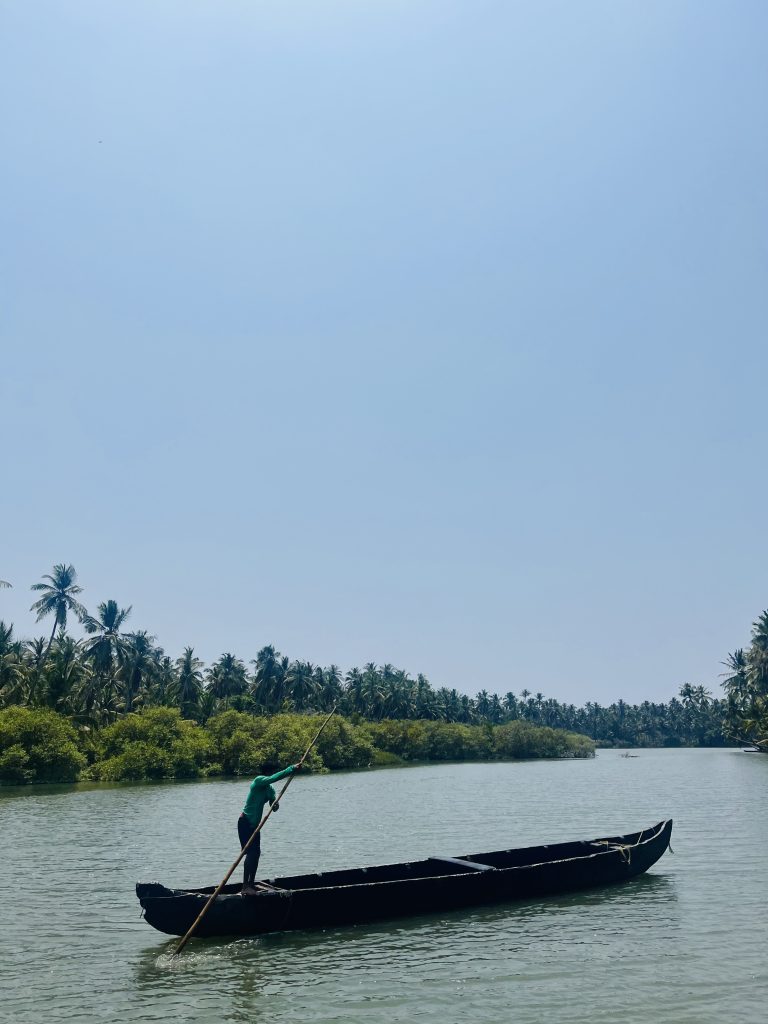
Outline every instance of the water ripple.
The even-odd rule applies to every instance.
[[[675,816],[674,849],[651,873],[622,887],[533,902],[344,929],[282,934],[233,941],[195,940],[179,959],[170,955],[175,944],[141,922],[132,887],[137,878],[157,878],[174,885],[218,880],[236,848],[234,825],[246,783],[231,781],[102,787],[51,787],[0,791],[0,818],[6,855],[0,858],[0,898],[6,911],[0,960],[3,1013],[22,1024],[69,1022],[325,1022],[465,1021],[521,1024],[581,1020],[646,1024],[650,1006],[657,1021],[711,1024],[738,1012],[741,1024],[762,1021],[767,980],[763,957],[768,931],[764,909],[768,892],[768,759],[728,751],[642,751],[635,760],[608,751],[593,761],[425,767],[300,779],[264,840],[264,875],[486,850],[620,832]]]

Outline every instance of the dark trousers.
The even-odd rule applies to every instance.
[[[260,833],[257,833],[249,847],[244,862],[244,885],[250,885],[254,883],[260,857]],[[242,813],[238,820],[238,835],[242,849],[256,830],[256,826],[252,825],[248,818]]]

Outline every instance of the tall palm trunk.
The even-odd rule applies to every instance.
[[[56,615],[53,628],[50,636],[41,662],[40,669],[45,665],[57,629],[59,625],[58,617]]]

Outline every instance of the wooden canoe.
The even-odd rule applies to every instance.
[[[257,884],[258,894],[241,896],[241,884],[227,884],[194,933],[200,937],[253,935],[278,931],[344,925],[538,897],[623,882],[643,873],[660,858],[669,846],[672,827],[671,818],[634,834],[453,857],[436,856],[418,861],[273,878]],[[160,931],[172,935],[184,935],[215,888],[171,889],[155,882],[137,884],[136,891],[148,923]]]

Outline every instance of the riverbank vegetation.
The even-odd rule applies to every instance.
[[[739,742],[752,745],[768,754],[768,611],[764,611],[753,625],[750,646],[746,649],[741,648],[729,654],[725,663],[726,671],[723,684],[726,692],[726,731],[729,737]]]
[[[112,782],[130,780],[188,778],[225,775],[246,776],[277,770],[296,760],[319,728],[321,716],[293,714],[255,715],[230,709],[210,718],[204,725],[182,717],[179,708],[157,707],[130,713],[100,730],[78,728],[53,710],[12,707],[0,711],[0,782],[14,784],[86,780]],[[585,737],[517,721],[496,727],[427,721],[353,722],[334,714],[305,763],[308,770],[318,771],[402,764],[409,761],[504,760],[519,758],[586,758],[594,755],[594,744]]]
[[[249,662],[228,651],[207,667],[189,646],[177,657],[170,656],[147,630],[130,630],[132,609],[108,599],[92,615],[80,601],[81,589],[73,565],[59,564],[32,587],[35,599],[30,610],[50,628],[44,636],[20,638],[13,625],[0,621],[0,709],[21,708],[55,712],[79,739],[76,750],[90,759],[86,770],[103,778],[136,777],[142,763],[145,776],[166,777],[180,771],[239,770],[238,748],[245,764],[267,734],[258,731],[275,716],[285,723],[298,715],[305,726],[314,715],[336,708],[357,742],[364,737],[378,759],[504,756],[499,745],[508,742],[509,756],[535,756],[538,751],[558,750],[557,730],[580,734],[602,746],[722,745],[736,740],[761,743],[768,737],[766,686],[768,679],[768,612],[755,625],[751,648],[729,655],[724,699],[714,698],[704,687],[685,684],[671,701],[629,705],[621,699],[606,707],[591,701],[580,707],[529,691],[495,693],[484,687],[473,697],[454,688],[434,687],[427,678],[389,665],[368,664],[343,672],[336,664],[324,667],[283,655],[270,645],[263,646]],[[139,727],[130,715],[152,709],[175,709],[180,733],[171,743],[165,762],[149,752],[158,746],[137,735],[120,747],[117,741]],[[238,728],[216,752],[188,750],[192,735],[214,741],[226,712],[240,712],[252,725]],[[0,743],[0,753],[10,772],[39,774],[33,759],[24,768],[18,751]],[[342,743],[326,767],[352,767],[367,761]],[[103,749],[83,745],[83,736],[106,743]],[[69,773],[82,771],[75,757]]]

